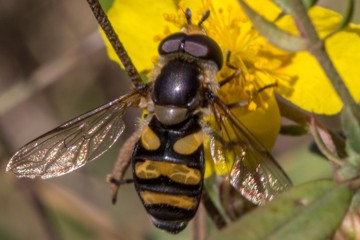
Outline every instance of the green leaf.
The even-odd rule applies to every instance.
[[[351,148],[353,151],[359,154],[360,152],[360,125],[355,116],[351,110],[351,108],[347,106],[344,106],[344,107],[341,114],[341,121],[343,130],[345,135],[347,139],[346,141],[347,149]],[[351,154],[351,151],[347,151],[350,152]]]
[[[315,5],[318,1],[319,0],[302,0],[303,3],[306,8],[308,9]]]
[[[216,236],[214,236],[210,239],[240,239],[245,240],[268,239],[284,240],[293,239],[329,239],[340,224],[347,211],[351,201],[352,193],[347,187],[340,186],[329,180],[321,180],[297,186],[280,195],[273,201],[264,206],[258,208],[246,215],[238,221],[225,229]]]
[[[284,135],[293,136],[300,136],[304,135],[308,133],[307,129],[303,126],[299,125],[282,125],[280,130],[280,134]]]
[[[354,0],[348,0],[347,8],[345,10],[342,15],[343,15],[343,17],[342,21],[339,25],[337,29],[338,30],[339,30],[347,26],[350,22],[352,19],[354,11]]]
[[[249,18],[253,23],[256,29],[270,42],[274,45],[287,51],[292,52],[301,51],[305,50],[309,48],[307,39],[302,38],[285,32],[280,29],[273,23],[267,20],[252,9],[243,1],[245,0],[239,0],[239,2],[245,12]]]
[[[356,131],[359,131],[359,127],[355,124],[351,127],[352,124],[357,121],[354,117],[350,112],[349,109],[345,109],[346,107],[343,110],[341,117],[342,117],[342,123],[344,130],[345,134],[348,138],[346,140],[346,150],[347,156],[340,167],[336,171],[341,181],[346,181],[354,179],[359,177],[360,173],[360,154],[356,151],[360,151],[357,143],[356,142],[358,137]],[[350,131],[353,129],[354,133]],[[345,132],[345,127],[347,129]],[[350,134],[351,136],[347,135]]]
[[[347,5],[344,11],[344,12],[341,13],[343,17],[342,20],[336,28],[327,36],[324,38],[327,38],[346,27],[350,22],[352,19],[354,11],[354,0],[347,0]]]
[[[278,5],[278,6],[282,8],[283,10],[279,15],[277,19],[277,20],[281,18],[287,14],[287,10],[288,12],[290,8],[293,6],[289,5],[289,2],[285,2],[286,0],[285,1],[279,0],[275,0],[275,1]],[[317,4],[318,0],[302,0],[303,3],[306,9],[310,9],[312,7],[316,4]]]
[[[353,196],[351,205],[349,209],[349,212],[358,212],[358,211],[360,208],[360,190],[357,190],[354,194],[354,196]]]
[[[348,181],[353,179],[359,176],[359,171],[357,166],[351,163],[347,162],[346,164],[342,166],[338,169],[336,170],[338,177],[341,181]],[[357,160],[359,160],[358,158]]]
[[[115,0],[99,0],[100,3],[104,11],[107,12],[110,8],[112,5],[114,1]]]
[[[347,144],[346,148],[348,156],[347,157],[345,162],[344,160],[344,164],[342,164],[340,168],[336,169],[336,171],[341,181],[346,181],[354,179],[359,177],[360,171],[360,154],[354,151],[350,144]]]
[[[286,12],[288,13],[295,12],[293,11],[292,11],[294,7],[296,7],[297,2],[296,4],[293,0],[274,0],[275,3]],[[315,5],[318,1],[319,0],[302,0],[302,2],[306,9],[308,9]]]

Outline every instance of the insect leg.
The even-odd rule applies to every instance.
[[[222,80],[221,80],[219,84],[220,86],[221,87],[240,75],[242,71],[241,70],[241,69],[234,66],[230,63],[231,52],[229,51],[228,50],[226,57],[226,66],[230,68],[231,69],[235,70],[235,72],[229,76]]]
[[[274,88],[278,86],[277,83],[277,82],[269,84],[268,84],[262,87],[257,90],[256,94],[258,94],[265,90],[269,88]]]
[[[121,148],[118,157],[118,159],[115,164],[113,170],[112,174],[108,174],[108,182],[110,183],[110,187],[112,203],[115,204],[117,199],[117,195],[120,185],[128,183],[132,183],[134,181],[131,179],[123,179],[124,175],[130,164],[132,155],[135,145],[139,138],[138,134],[135,132],[127,139]]]
[[[102,8],[98,0],[87,0],[88,3],[93,13],[99,24],[102,28],[122,63],[127,73],[135,87],[138,90],[142,89],[146,86],[143,82],[136,68],[132,62],[131,59],[113,28],[106,14]]]
[[[252,100],[260,93],[268,88],[277,87],[277,83],[276,82],[274,83],[268,84],[256,90],[255,91],[255,92],[250,94],[250,98],[248,100],[244,100],[236,103],[228,104],[226,106],[231,109],[232,108],[247,107]],[[231,53],[232,52],[228,51],[226,57],[226,63],[225,63],[227,67],[234,70],[234,73],[219,81],[219,86],[221,87],[230,82],[234,79],[238,77],[239,77],[239,75],[243,73],[241,69],[235,66],[230,63]]]
[[[235,103],[227,104],[226,106],[230,109],[237,108],[241,108],[248,107],[249,103],[254,100],[255,97],[260,93],[265,90],[269,88],[277,87],[277,83],[276,82],[274,83],[268,84],[256,90],[256,92],[250,96],[251,97],[247,100],[243,100]]]
[[[206,189],[206,187],[203,188],[202,196],[201,200],[209,217],[212,219],[217,228],[218,229],[222,229],[227,226],[227,222],[226,221],[218,209],[213,201],[209,195],[209,194]]]

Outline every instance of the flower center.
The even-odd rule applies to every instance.
[[[283,94],[290,94],[294,83],[294,79],[281,73],[279,69],[284,63],[284,61],[289,61],[285,54],[276,54],[267,48],[274,48],[267,44],[266,40],[260,36],[239,6],[215,7],[212,2],[208,0],[204,0],[202,9],[199,9],[193,14],[194,22],[197,22],[205,11],[210,10],[210,17],[203,24],[205,30],[208,36],[212,38],[218,43],[222,50],[226,60],[223,67],[218,73],[217,78],[221,87],[218,93],[219,97],[227,104],[231,106],[245,108],[248,110],[253,111],[259,108],[267,109],[269,99],[274,93],[275,88]],[[179,28],[179,29],[186,24],[185,14],[182,9],[186,9],[185,2],[180,0],[178,14],[165,14],[164,19]],[[170,33],[166,28],[163,33],[154,39],[158,40],[162,39]]]

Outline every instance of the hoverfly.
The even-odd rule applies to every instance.
[[[137,192],[154,225],[171,233],[177,233],[183,230],[196,213],[202,195],[205,165],[204,144],[208,144],[213,160],[219,163],[234,162],[232,169],[228,172],[229,181],[242,195],[253,203],[260,204],[271,199],[275,195],[291,186],[290,180],[268,151],[263,146],[237,118],[226,104],[220,100],[216,93],[219,87],[216,74],[223,64],[223,56],[219,45],[205,34],[201,24],[209,17],[209,12],[205,13],[197,25],[192,24],[190,9],[185,12],[187,24],[180,32],[170,35],[161,42],[158,49],[160,58],[147,83],[142,82],[139,75],[118,38],[110,36],[114,33],[110,23],[97,1],[88,0],[97,20],[112,40],[123,64],[134,84],[133,90],[129,93],[63,124],[39,137],[24,146],[11,158],[6,170],[11,171],[20,177],[36,177],[47,178],[56,177],[70,172],[97,158],[115,143],[125,128],[122,118],[128,107],[140,107],[148,111],[144,126],[140,130],[131,158],[134,184]]]

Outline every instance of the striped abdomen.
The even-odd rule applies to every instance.
[[[201,127],[195,118],[190,118],[184,123],[178,126],[165,127],[154,117],[149,124],[144,130],[140,139],[135,148],[133,156],[133,176],[136,189],[146,209],[151,216],[154,225],[171,233],[176,233],[182,230],[186,227],[188,221],[192,219],[196,212],[200,201],[203,183],[204,166],[203,145],[203,137]]]

